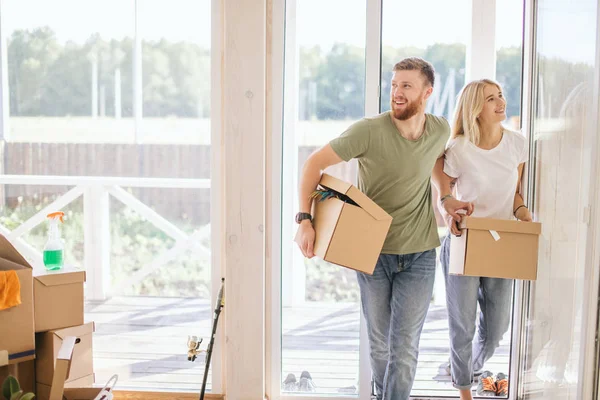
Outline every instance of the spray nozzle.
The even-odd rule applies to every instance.
[[[47,215],[47,219],[48,218],[52,220],[56,220],[58,219],[61,223],[65,222],[63,220],[64,216],[64,212],[58,211],[59,212],[54,212]]]

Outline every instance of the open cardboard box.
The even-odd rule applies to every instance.
[[[314,254],[326,261],[369,274],[373,273],[378,258],[384,243],[393,218],[357,188],[351,184],[324,173],[319,183],[322,188],[333,190],[352,201],[344,201],[338,198],[331,198],[321,201],[313,200],[313,224],[315,232]]]
[[[71,362],[70,373],[65,379],[69,384],[73,381],[88,377],[93,376],[93,333],[95,329],[94,321],[83,325],[36,334],[37,347],[36,368],[36,380],[37,386],[44,385],[49,386],[52,384],[57,355],[66,337],[77,337],[74,349],[71,353]]]
[[[541,223],[470,217],[463,217],[460,226],[462,231],[461,236],[451,236],[449,273],[456,275],[532,280],[537,280],[538,243],[541,232]]]
[[[58,352],[49,396],[49,400],[94,400],[104,388],[80,387],[65,387],[65,382],[69,374],[73,352],[77,339],[74,335],[63,338],[62,344]]]
[[[15,270],[19,281],[21,304],[6,309],[0,310],[0,351],[6,350],[8,354],[8,363],[13,364],[34,359],[35,355],[34,322],[32,268],[22,255],[17,251],[5,236],[0,235],[0,272]]]

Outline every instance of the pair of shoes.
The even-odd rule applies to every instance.
[[[508,396],[508,381],[507,376],[503,373],[499,373],[494,377],[490,371],[484,371],[480,376],[476,391],[478,396],[487,397],[504,396]]]
[[[316,387],[309,372],[307,371],[302,371],[301,376],[298,381],[293,373],[289,373],[283,383],[282,388],[284,392],[316,392]]]

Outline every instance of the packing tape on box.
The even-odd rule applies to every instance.
[[[493,230],[489,230],[490,233],[494,239],[496,241],[500,240],[500,235],[496,232],[498,231]]]
[[[3,366],[8,365],[8,351],[4,350],[0,350],[0,366]]]

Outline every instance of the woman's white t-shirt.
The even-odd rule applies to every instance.
[[[527,140],[522,134],[505,129],[500,143],[493,149],[485,150],[478,147],[462,135],[454,139],[450,139],[446,147],[444,168],[444,172],[451,177],[457,178],[456,187],[457,198],[462,201],[474,202],[474,211],[472,216],[477,217],[501,219],[513,219],[513,209],[514,197],[518,181],[518,166],[528,160],[528,149]]]

